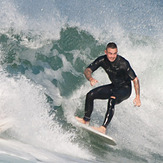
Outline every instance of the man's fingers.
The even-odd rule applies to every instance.
[[[135,99],[134,99],[133,103],[135,104],[133,105],[140,107],[141,106],[141,102],[139,100]]]
[[[90,83],[92,87],[93,86],[98,82],[96,79],[92,79]]]

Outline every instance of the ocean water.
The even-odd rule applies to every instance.
[[[69,1],[61,0],[0,0],[0,87],[0,120],[9,119],[11,127],[5,131],[0,133],[0,162],[5,163],[37,163],[41,162],[46,163],[143,163],[159,163],[163,162],[163,109],[163,72],[163,57],[162,53],[163,49],[163,2],[160,0],[129,0],[123,1],[119,0],[115,1],[107,0],[73,0]],[[97,57],[104,54],[105,46],[109,41],[113,41],[117,43],[120,55],[124,56],[130,62],[140,81],[141,89],[141,99],[142,105],[139,109],[133,106],[133,101],[135,94],[133,89],[131,97],[116,107],[115,114],[112,121],[107,130],[108,134],[116,140],[118,146],[110,146],[98,140],[91,135],[75,127],[74,115],[83,116],[85,95],[92,88],[89,83],[85,78],[83,74],[84,69]],[[91,125],[100,125],[103,121],[106,110],[107,101],[96,100]],[[105,73],[102,69],[98,69],[93,75],[99,82],[97,86],[110,82]]]

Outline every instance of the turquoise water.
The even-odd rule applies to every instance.
[[[0,134],[0,162],[43,162],[47,163],[60,162],[74,162],[81,163],[94,162],[119,163],[123,162],[128,163],[158,163],[163,161],[163,141],[162,118],[163,114],[162,107],[163,101],[162,66],[163,58],[161,53],[163,49],[162,30],[163,21],[162,19],[163,5],[161,1],[119,1],[114,2],[110,1],[77,0],[67,1],[57,0],[53,1],[37,0],[33,1],[17,0],[0,1],[0,3],[0,83],[1,87],[0,92],[0,119],[13,118],[12,127],[5,132]],[[116,42],[119,48],[119,54],[128,59],[140,79],[141,89],[141,96],[142,106],[139,108],[135,108],[132,103],[135,95],[133,90],[131,98],[116,107],[115,115],[107,131],[117,142],[117,146],[113,147],[99,141],[91,135],[75,127],[74,115],[83,116],[85,94],[92,88],[89,83],[85,78],[83,74],[84,69],[97,57],[104,54],[105,46],[110,41]],[[99,125],[103,122],[107,101],[96,100],[95,107],[92,117],[91,125]],[[110,82],[106,75],[102,69],[98,69],[93,75],[99,82],[97,86]]]

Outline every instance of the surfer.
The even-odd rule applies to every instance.
[[[85,103],[85,114],[83,118],[76,117],[76,119],[80,122],[84,124],[89,124],[90,119],[93,109],[93,104],[95,99],[108,99],[108,104],[107,109],[104,120],[102,126],[98,127],[93,127],[94,129],[99,131],[100,132],[105,134],[106,133],[106,129],[112,118],[114,114],[115,106],[116,105],[129,98],[131,94],[132,88],[131,81],[133,81],[135,90],[136,96],[133,102],[135,106],[139,106],[141,105],[140,96],[140,89],[139,80],[134,71],[127,60],[118,54],[118,49],[116,44],[112,42],[111,42],[106,45],[105,55],[99,57],[85,69],[84,73],[86,78],[90,81],[91,86],[94,86],[98,81],[92,77],[92,73],[100,67],[102,67],[108,75],[111,82],[111,84],[104,85],[96,88],[87,93]]]

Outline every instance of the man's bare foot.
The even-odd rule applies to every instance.
[[[75,119],[76,117],[77,121],[83,124],[85,124],[89,125],[89,121],[86,121],[82,118],[76,116]]]
[[[101,127],[92,127],[93,129],[100,132],[104,134],[106,134],[106,128],[103,126],[99,126]]]

